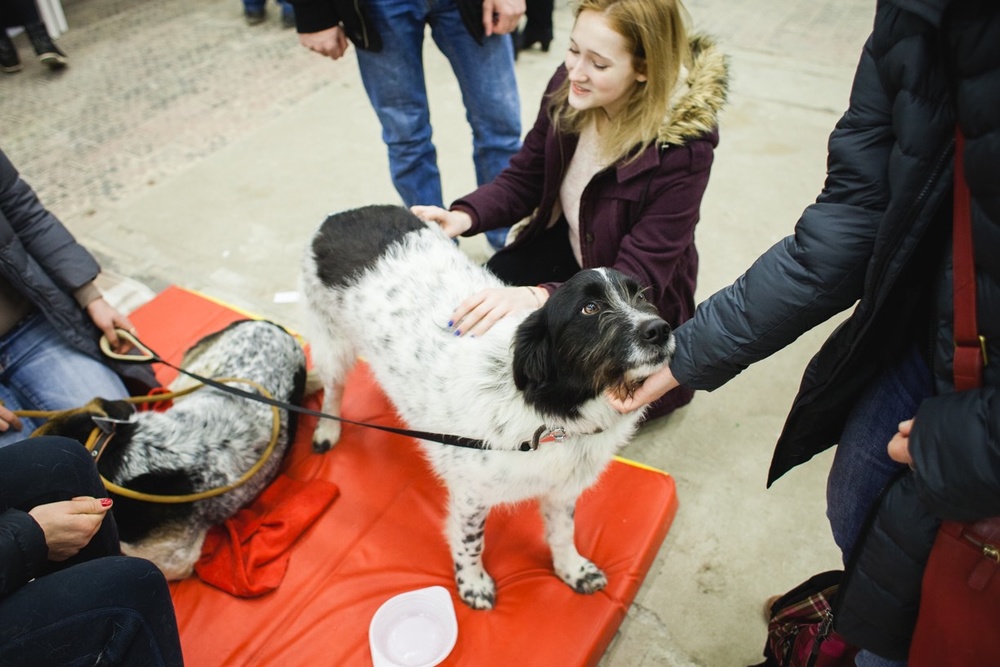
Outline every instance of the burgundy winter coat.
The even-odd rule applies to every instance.
[[[649,290],[648,298],[673,328],[688,320],[693,314],[698,261],[694,237],[701,201],[709,179],[714,150],[718,142],[717,113],[725,101],[728,79],[725,58],[706,37],[692,38],[693,63],[689,71],[688,89],[669,111],[657,139],[632,162],[614,164],[595,175],[583,192],[580,208],[580,239],[583,268],[612,267],[633,277]],[[531,215],[529,222],[510,247],[529,243],[543,232],[558,199],[561,182],[577,146],[578,136],[554,132],[549,115],[550,96],[568,76],[564,66],[559,67],[550,81],[534,126],[508,167],[492,181],[453,203],[452,208],[470,213],[473,223],[466,236],[507,226]],[[690,401],[694,392],[681,386],[653,405],[647,418],[659,417]],[[552,283],[541,286],[552,292],[558,285]]]

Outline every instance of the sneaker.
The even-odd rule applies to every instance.
[[[12,41],[4,28],[0,28],[0,71],[7,73],[12,73],[22,70],[22,65],[16,47]]]
[[[49,35],[43,23],[37,23],[24,26],[29,39],[41,63],[52,69],[62,69],[68,65],[68,58],[54,42]]]
[[[244,10],[244,16],[247,24],[252,26],[257,25],[265,21],[266,15],[266,11],[262,9],[260,10]]]

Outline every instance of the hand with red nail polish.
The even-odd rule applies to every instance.
[[[82,496],[65,501],[43,504],[31,509],[28,513],[42,529],[48,549],[48,557],[50,561],[63,561],[73,556],[89,543],[99,529],[106,513],[113,503],[110,498],[99,499],[88,496]]]

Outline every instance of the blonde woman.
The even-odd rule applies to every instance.
[[[513,287],[484,290],[459,305],[449,323],[458,335],[481,335],[509,312],[539,307],[560,284],[582,268],[613,267],[639,280],[664,319],[676,326],[692,317],[698,261],[693,235],[718,140],[717,115],[726,100],[728,77],[726,59],[705,36],[689,37],[683,20],[684,8],[678,0],[584,0],[578,5],[565,61],[550,80],[536,122],[507,168],[489,183],[453,203],[449,211],[431,205],[411,208],[422,219],[437,222],[449,236],[470,236],[531,217],[513,241],[489,260],[488,267]],[[669,394],[652,407],[648,417],[660,416],[690,401],[692,393],[682,388]]]

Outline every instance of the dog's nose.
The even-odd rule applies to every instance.
[[[651,345],[660,346],[666,343],[671,333],[671,328],[663,319],[653,319],[645,322],[640,326],[639,333],[643,340]]]

